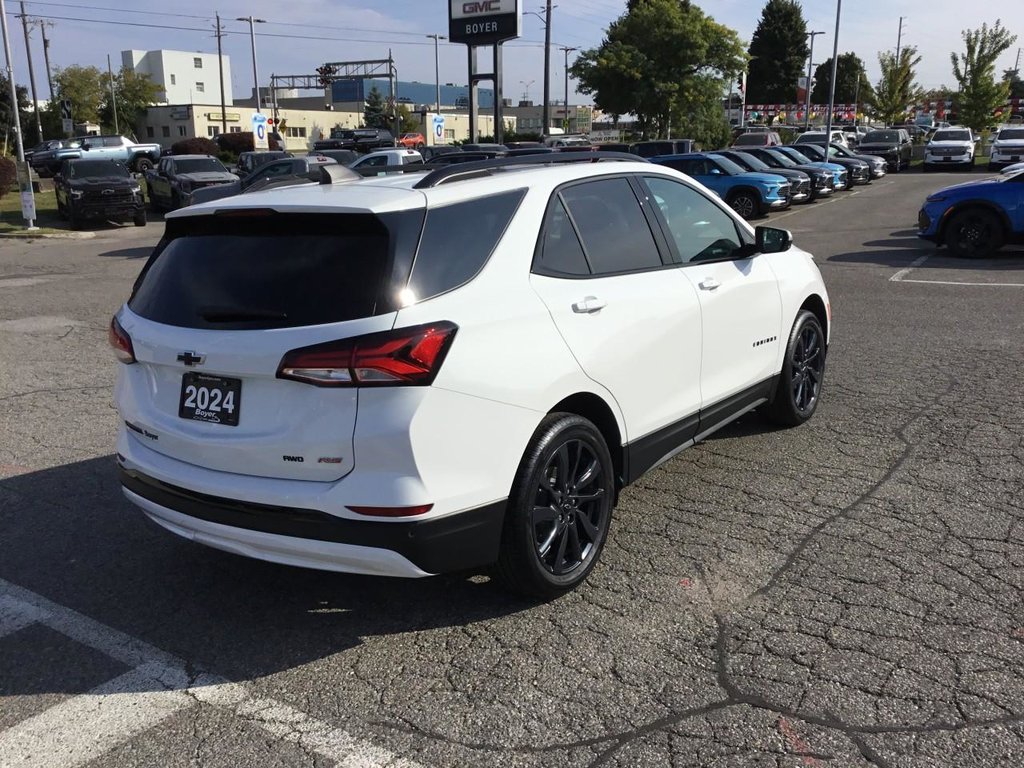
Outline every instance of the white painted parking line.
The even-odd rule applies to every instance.
[[[181,690],[160,690],[161,686],[143,665],[83,695],[75,696],[9,728],[0,735],[0,766],[17,766],[21,768],[73,768],[98,757],[134,736],[156,725],[176,712],[194,704],[194,700]]]
[[[900,270],[890,277],[890,281],[897,282],[904,281],[905,276],[910,273],[913,269],[918,267],[924,263],[929,257],[928,253],[916,259],[906,268]]]
[[[243,721],[347,768],[417,768],[421,766],[277,700],[252,696],[244,686],[210,674],[189,675],[184,660],[0,578],[0,637],[37,622],[132,667],[131,671],[0,732],[0,768],[47,766],[73,767],[92,760],[190,706],[208,705],[226,710]]]
[[[1024,287],[1024,282],[979,282],[957,281],[927,280],[911,279],[902,279],[898,282],[911,283],[962,286],[995,287]]]

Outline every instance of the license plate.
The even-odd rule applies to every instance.
[[[206,374],[193,372],[183,374],[179,412],[181,418],[236,427],[239,423],[241,384],[240,379],[211,376]]]
[[[952,162],[954,158],[950,157],[945,157],[940,159],[944,162]]]

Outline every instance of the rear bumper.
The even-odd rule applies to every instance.
[[[119,473],[125,496],[162,527],[185,538],[226,551],[276,563],[327,570],[382,576],[415,577],[480,568],[497,561],[506,504],[505,500],[466,511],[421,521],[377,521],[342,518],[316,510],[267,505],[212,496],[169,484],[122,466]]]

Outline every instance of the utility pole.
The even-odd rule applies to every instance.
[[[224,82],[222,40],[224,33],[222,30],[219,12],[216,15],[216,32],[218,56],[220,97],[222,133],[227,135],[226,104]]]
[[[810,127],[810,115],[812,83],[813,54],[814,42],[814,37],[825,33],[822,31],[813,31],[806,34],[810,35],[810,49],[808,63],[808,71],[806,84],[805,125],[805,131],[808,131]]]
[[[117,111],[116,97],[114,85],[114,80],[112,71],[110,55],[107,54],[109,86],[113,116],[115,134],[120,134]]]
[[[47,36],[46,32],[47,26],[52,27],[53,23],[45,19],[39,19],[37,22],[40,28],[43,45],[44,59],[46,68],[49,96],[51,100],[54,98],[54,93],[51,68],[49,54],[50,41]]]
[[[569,122],[569,111],[568,107],[569,87],[568,57],[569,53],[579,50],[575,47],[562,47],[560,50],[564,53],[565,57],[564,66],[565,90],[564,89],[565,99],[564,105],[565,107],[565,120],[563,128],[568,134]]]
[[[547,135],[550,130],[550,64],[551,28],[552,0],[547,0],[546,4],[545,19],[544,71],[543,88],[543,95],[544,99],[543,110],[543,115],[544,127],[542,135]]]
[[[896,51],[896,62],[897,68],[899,65],[903,22],[908,17],[901,16],[899,19],[898,37]]]
[[[257,113],[261,112],[260,106],[261,102],[257,62],[254,27],[256,23],[267,23],[262,19],[258,19],[251,16],[245,17],[239,17],[235,20],[248,22],[250,26],[250,30],[253,70]]]
[[[829,155],[829,146],[831,142],[831,132],[833,121],[833,117],[837,71],[838,41],[840,25],[841,9],[841,0],[837,0],[836,24],[835,31],[831,78],[828,111],[826,120],[825,147],[825,158],[828,159]]]
[[[12,63],[12,57],[8,31],[5,0],[0,0],[0,30],[2,34],[6,65],[6,71],[10,92],[18,162],[23,165],[25,161],[24,148],[21,129],[20,114],[18,107],[17,95]],[[31,183],[27,181],[19,184],[22,195],[22,205],[23,215],[30,211],[33,216],[25,216],[26,228],[30,230],[35,229],[34,222],[34,200]],[[26,211],[25,198],[26,191],[29,195],[28,199],[32,204],[28,211]]]
[[[37,131],[37,142],[42,142],[43,136],[34,75],[34,70],[32,61],[28,17],[25,11],[24,2],[20,2],[20,6],[21,12],[19,16],[22,22],[24,34],[30,81],[31,93],[36,121]]]
[[[1014,71],[1019,78],[1019,72],[1020,72],[1019,68],[1022,48],[1018,48],[1017,54],[1014,67]]]
[[[435,112],[440,115],[441,108],[440,101],[439,56],[439,40],[447,40],[447,37],[439,34],[430,34],[425,36],[434,40],[435,58]]]

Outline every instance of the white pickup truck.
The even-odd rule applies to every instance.
[[[38,171],[43,168],[51,174],[58,172],[65,160],[87,158],[92,159],[113,160],[121,163],[131,170],[140,173],[152,169],[161,157],[161,146],[157,144],[139,144],[122,136],[86,136],[64,142],[64,147],[40,156],[33,156],[32,165]]]

